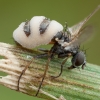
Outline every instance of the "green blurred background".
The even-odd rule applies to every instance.
[[[100,0],[7,0],[0,0],[0,42],[4,42],[12,44],[14,44],[12,37],[12,34],[15,28],[17,28],[19,24],[27,19],[31,19],[34,16],[38,15],[42,15],[47,17],[51,19],[57,20],[59,22],[63,25],[66,24],[63,22],[67,21],[69,26],[71,26],[77,23],[85,18],[90,13],[100,4]],[[99,11],[89,20],[88,24],[91,24],[95,26],[96,31],[91,41],[87,42],[86,41],[84,45],[83,43],[85,49],[89,48],[87,51],[87,56],[86,54],[87,60],[90,64],[91,63],[100,65],[100,27],[100,11]],[[42,100],[40,99],[25,95],[26,94],[19,93],[9,89],[2,86],[0,86],[0,100],[24,100]],[[0,73],[0,77],[2,74],[3,73]]]

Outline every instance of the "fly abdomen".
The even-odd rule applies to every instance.
[[[50,20],[46,18],[41,22],[39,30],[41,35],[42,34],[43,34],[49,25],[50,24]]]

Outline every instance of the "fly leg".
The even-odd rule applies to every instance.
[[[62,63],[61,62],[61,66],[60,73],[56,76],[51,76],[53,79],[56,78],[60,77],[62,73],[64,64],[65,64],[68,59],[71,55],[70,53],[66,55],[61,55],[58,57],[62,57],[66,56],[67,58],[66,57]]]
[[[47,72],[48,70],[49,65],[51,58],[49,57],[47,62],[43,76],[42,80],[39,85],[37,92],[35,96],[37,96],[40,90],[44,80]]]
[[[83,70],[86,65],[86,62],[84,62],[82,66],[82,68]]]
[[[37,56],[32,58],[30,62],[22,71],[18,79],[17,87],[17,91],[19,91],[19,86],[20,80],[22,76],[30,65],[33,61],[35,58],[41,58],[49,56],[48,55],[48,53],[44,53],[44,54],[37,55]]]
[[[19,86],[20,80],[22,76],[30,65],[34,59],[33,57],[31,61],[24,69],[23,69],[18,79],[17,87],[17,91],[19,91]]]
[[[37,96],[40,90],[44,80],[46,76],[47,70],[48,72],[49,64],[50,62],[53,57],[54,57],[55,53],[56,45],[58,44],[54,44],[50,51],[48,53],[48,58],[44,72],[42,80],[39,85],[39,87],[35,96]],[[45,51],[44,52],[46,51],[42,49],[41,51]]]

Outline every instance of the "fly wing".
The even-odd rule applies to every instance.
[[[93,35],[94,31],[94,30],[93,26],[87,26],[83,28],[79,33],[79,35],[77,35],[73,38],[69,44],[69,45],[73,45],[78,44],[79,45],[83,42],[87,40]]]
[[[94,33],[94,29],[93,26],[87,26],[82,29],[81,30],[80,32],[79,30],[79,34],[74,36],[75,37],[71,40],[69,41],[71,42],[62,42],[61,46],[62,45],[64,47],[73,46],[80,45],[80,44],[88,39],[90,39],[90,38],[93,34]],[[61,42],[61,41],[60,40],[60,42]]]
[[[95,13],[100,9],[100,5],[98,6],[97,7],[97,8],[91,13],[83,20],[77,24],[69,28],[69,30],[71,34],[71,40],[72,40],[80,34],[82,32],[80,32],[83,26]]]
[[[80,31],[80,34],[71,41],[70,42],[65,44],[65,46],[64,46],[66,50],[69,50],[74,48],[74,49],[78,47],[79,49],[80,44],[84,41],[88,40],[89,39],[92,34],[93,36],[94,28],[92,26],[88,26],[84,28]]]
[[[71,32],[70,36],[71,34],[70,41],[68,44],[67,42],[63,44],[64,47],[69,46],[76,44],[80,44],[85,40],[89,38],[93,32],[93,27],[92,26],[88,26],[84,28],[83,29],[83,25],[96,13],[100,8],[100,4],[98,7],[97,5],[97,8],[91,13],[83,20],[77,24],[69,28],[68,27],[70,34]]]

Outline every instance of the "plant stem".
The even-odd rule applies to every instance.
[[[80,69],[78,69],[68,70],[68,68],[71,64],[69,59],[66,63],[63,70],[63,74],[59,77],[55,79],[51,79],[52,74],[53,76],[57,76],[60,71],[60,66],[62,62],[65,59],[60,59],[56,58],[52,60],[51,60],[48,71],[44,80],[43,84],[41,88],[38,96],[39,98],[43,98],[49,100],[98,100],[100,97],[100,66],[95,65],[87,63],[87,65],[84,70]],[[0,84],[1,84],[11,89],[16,90],[17,90],[17,86],[18,78],[19,77],[21,72],[25,67],[26,65],[30,63],[30,62],[33,57],[34,56],[41,53],[41,52],[36,51],[32,50],[28,50],[8,44],[4,43],[0,43],[0,55],[4,57],[5,58],[0,59],[0,71],[7,73],[7,76],[1,76],[0,80]],[[39,85],[43,76],[45,68],[45,65],[47,61],[47,58],[40,58],[38,59],[34,59],[30,66],[29,67],[25,72],[20,81],[19,87],[19,91],[17,92],[21,92],[32,96],[35,96],[36,93]]]

